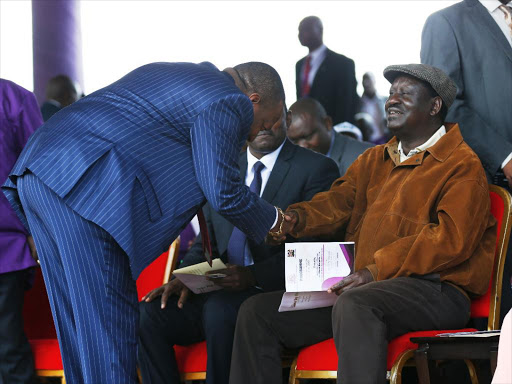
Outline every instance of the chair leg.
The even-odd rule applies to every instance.
[[[430,384],[429,364],[427,354],[428,356],[428,345],[424,345],[417,349],[415,353],[415,359],[418,376],[419,384]]]
[[[407,350],[402,352],[395,361],[389,373],[389,378],[390,384],[402,384],[402,372],[403,368],[410,360],[414,358],[415,350]]]
[[[472,361],[468,359],[464,359],[464,361],[468,369],[471,381],[472,384],[479,384],[479,382],[477,372],[475,366]]]
[[[299,380],[297,377],[296,369],[297,365],[297,356],[293,361],[291,366],[290,369],[289,384],[299,384]]]

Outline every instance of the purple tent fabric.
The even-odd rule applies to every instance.
[[[78,0],[32,0],[33,34],[33,57],[34,79],[34,92],[39,103],[41,105],[45,98],[45,89],[49,79],[57,75],[62,74],[69,76],[74,81],[79,83],[83,90],[83,83],[81,43],[80,20],[80,6]]]

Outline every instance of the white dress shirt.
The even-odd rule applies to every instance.
[[[259,161],[264,164],[265,167],[261,170],[261,175],[262,181],[260,193],[260,197],[261,197],[265,188],[273,168],[281,150],[286,140],[286,138],[281,145],[277,149],[272,152],[265,155],[260,159],[258,159],[251,153],[249,147],[247,150],[247,160],[248,166],[245,179],[245,185],[249,187],[251,183],[254,178],[254,164]]]
[[[446,134],[446,129],[443,124],[426,142],[419,146],[409,151],[409,152],[406,156],[403,152],[401,142],[399,142],[398,147],[398,151],[400,155],[400,162],[403,162],[418,153],[423,151],[432,146],[436,144],[442,136]]]
[[[322,44],[322,45],[307,55],[311,57],[310,68],[308,79],[307,79],[309,86],[312,86],[313,81],[316,74],[320,66],[325,58],[327,47]],[[302,68],[302,78],[304,81],[304,77],[305,65],[306,61],[304,61]]]

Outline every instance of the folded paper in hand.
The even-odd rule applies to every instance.
[[[206,272],[218,270],[227,268],[226,266],[219,258],[212,260],[212,264],[211,268],[208,262],[204,262],[190,266],[175,270],[172,274],[177,278],[193,292],[199,294],[222,289],[223,288],[215,284],[207,278]]]
[[[333,293],[328,293],[327,289],[351,273],[355,252],[355,244],[351,242],[316,242],[314,243],[286,243],[285,248],[285,269],[286,291],[283,296],[279,312],[300,310],[332,306],[338,297]]]

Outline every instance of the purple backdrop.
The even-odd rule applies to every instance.
[[[40,105],[44,101],[46,85],[49,79],[60,74],[65,74],[79,84],[83,90],[82,58],[81,45],[80,12],[79,0],[32,0],[33,42],[34,93]]]

